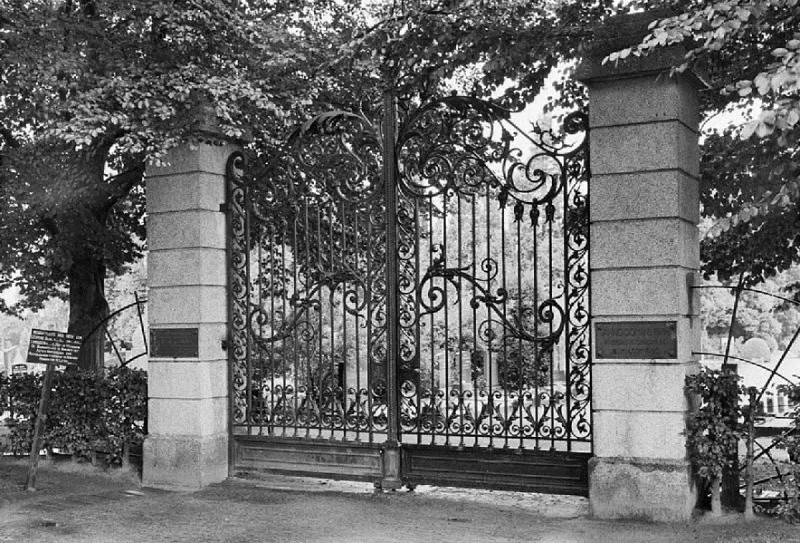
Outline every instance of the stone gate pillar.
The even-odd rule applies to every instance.
[[[222,142],[220,134],[201,134],[205,141],[219,141],[183,145],[171,151],[166,158],[167,167],[148,167],[146,179],[147,203],[149,314],[150,332],[148,434],[144,446],[143,484],[151,487],[195,489],[228,477],[228,364],[222,341],[227,337],[226,224],[222,206],[226,198],[224,173],[227,158],[238,146]]]
[[[697,79],[691,75],[669,76],[669,67],[682,59],[682,51],[672,49],[656,50],[650,56],[604,65],[600,62],[609,53],[640,42],[655,14],[646,13],[614,18],[596,32],[596,39],[577,75],[589,88],[591,164],[590,217],[594,359],[592,372],[595,458],[590,462],[590,502],[593,515],[600,518],[644,518],[654,520],[688,520],[697,499],[687,454],[685,428],[688,406],[684,391],[684,376],[696,370],[700,328],[691,288],[699,266],[699,207],[698,184],[699,168]]]

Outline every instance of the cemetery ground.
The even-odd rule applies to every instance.
[[[743,543],[800,541],[799,527],[766,517],[747,524],[734,514],[712,521],[704,517],[687,524],[651,524],[628,521],[599,521],[588,518],[588,501],[578,497],[421,487],[415,491],[375,494],[368,484],[275,476],[256,479],[233,478],[197,492],[172,492],[141,487],[137,472],[94,467],[65,460],[42,462],[36,493],[24,490],[27,459],[0,456],[0,540],[19,543],[212,542],[236,541],[257,542],[382,542],[401,541],[462,542],[481,541],[661,543],[694,541]]]

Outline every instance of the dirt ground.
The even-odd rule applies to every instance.
[[[699,541],[740,543],[800,541],[800,527],[767,518],[746,524],[733,516],[715,524],[702,519],[688,524],[673,525],[589,520],[587,503],[583,498],[530,494],[421,487],[415,491],[374,494],[370,485],[365,484],[272,476],[258,480],[233,479],[198,492],[183,493],[141,488],[137,475],[66,462],[41,466],[36,492],[25,491],[26,462],[0,456],[0,541],[45,543],[212,542],[417,542],[597,542],[642,543]]]

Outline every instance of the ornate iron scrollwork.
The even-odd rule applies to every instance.
[[[504,446],[566,448],[591,441],[590,387],[588,235],[586,115],[567,115],[560,132],[535,129],[529,134],[518,127],[517,114],[473,97],[449,96],[417,105],[407,101],[396,134],[364,112],[333,111],[310,120],[291,134],[281,163],[259,177],[248,177],[240,155],[228,162],[234,427],[250,433],[383,441],[395,419],[402,439],[418,443],[492,446],[500,440]],[[397,185],[387,183],[385,157],[393,157]],[[397,372],[397,405],[391,404],[389,372]],[[388,296],[397,296],[396,314],[388,314]],[[386,248],[387,229],[391,230],[397,245]],[[387,274],[387,262],[392,262],[396,275]],[[398,330],[394,351],[389,335]]]

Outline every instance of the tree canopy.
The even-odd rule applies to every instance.
[[[571,75],[581,55],[581,44],[592,40],[593,30],[604,18],[633,9],[670,9],[664,17],[651,25],[651,32],[640,45],[611,54],[608,60],[612,62],[630,55],[646,55],[653,49],[681,44],[687,53],[674,71],[697,70],[711,86],[701,92],[702,133],[701,200],[708,227],[701,244],[704,274],[725,281],[745,270],[748,284],[758,283],[800,262],[799,165],[800,103],[800,7],[796,0],[642,0],[625,4],[607,1],[581,2],[514,1],[502,2],[405,2],[402,10],[387,8],[379,22],[345,48],[351,58],[359,59],[359,51],[373,52],[378,49],[395,62],[391,66],[410,87],[430,89],[443,82],[455,80],[478,96],[491,97],[507,107],[522,107],[540,92],[548,77],[556,77],[548,107],[587,107],[584,90]]]
[[[258,131],[264,146],[276,142],[314,97],[321,81],[311,73],[346,32],[352,16],[348,2],[304,1],[225,2],[218,0],[171,1],[165,0],[80,0],[48,1],[8,0],[0,12],[0,201],[6,202],[0,218],[0,289],[17,286],[22,299],[16,308],[9,308],[0,298],[0,310],[11,311],[39,307],[52,295],[70,299],[70,332],[84,334],[108,312],[103,285],[107,270],[116,273],[141,254],[145,243],[143,177],[145,164],[161,160],[168,149],[187,139],[209,116],[228,137],[240,137],[245,125]]]
[[[571,1],[543,0],[417,0],[364,3],[348,0],[241,0],[235,3],[221,0],[6,0],[0,10],[0,199],[6,204],[0,217],[0,290],[14,286],[23,294],[19,307],[10,309],[0,298],[0,312],[40,306],[52,295],[70,299],[70,331],[83,334],[107,313],[104,282],[107,271],[117,273],[141,254],[145,245],[143,175],[145,164],[159,161],[168,149],[188,138],[209,117],[230,137],[242,136],[245,126],[255,132],[254,148],[263,158],[277,155],[289,128],[318,110],[370,108],[389,77],[401,94],[423,98],[457,87],[516,109],[531,101],[550,80],[555,94],[550,106],[585,107],[585,93],[570,75],[593,28],[604,18],[631,8],[673,7],[676,15],[655,23],[641,46],[614,54],[610,60],[682,42],[688,50],[684,64],[675,69],[698,68],[706,72],[712,87],[701,95],[705,118],[724,117],[730,120],[703,138],[702,199],[705,215],[719,220],[703,243],[704,272],[722,279],[746,269],[755,283],[800,261],[798,162],[800,24],[797,0],[644,0],[624,6],[613,0]],[[745,112],[742,120],[729,112]]]

